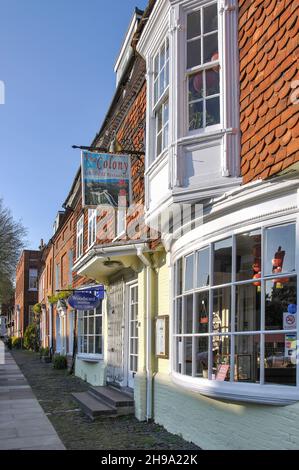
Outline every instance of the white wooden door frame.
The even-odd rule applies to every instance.
[[[130,306],[131,308],[130,300],[131,302],[131,289],[137,287],[137,294],[138,292],[138,280],[134,280],[126,283],[125,288],[125,332],[124,339],[125,337],[124,346],[124,382],[126,386],[130,388],[134,388],[134,378],[130,371],[130,342],[131,338],[130,333],[131,311]]]

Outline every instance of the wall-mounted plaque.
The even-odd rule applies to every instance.
[[[169,355],[169,315],[166,315],[162,316],[156,317],[156,339],[155,343],[156,347],[155,349],[156,353],[156,356],[160,358],[168,359]]]

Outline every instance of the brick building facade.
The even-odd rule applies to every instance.
[[[15,303],[15,309],[14,332],[15,335],[22,338],[24,337],[24,333],[27,327],[33,320],[33,313],[32,308],[38,301],[38,272],[40,268],[40,262],[41,252],[36,250],[24,250],[17,265],[16,276]]]
[[[102,126],[91,145],[99,149],[115,149],[119,144],[132,160],[132,201],[143,205],[146,224],[137,224],[135,233],[129,238],[126,229],[137,214],[114,210],[101,203],[96,210],[82,207],[81,171],[77,174],[64,206],[72,215],[72,237],[69,226],[68,250],[73,247],[72,287],[79,290],[105,285],[105,298],[96,309],[75,312],[75,330],[78,347],[75,351],[75,374],[95,386],[113,385],[134,394],[136,417],[141,420],[152,419],[205,449],[283,448],[292,449],[299,445],[297,420],[299,396],[297,348],[298,190],[298,131],[299,107],[296,95],[298,68],[298,6],[296,0],[202,0],[152,0],[144,13],[136,11],[116,65],[118,81],[115,94]],[[160,238],[143,239],[151,222],[184,205],[190,209],[190,217],[181,216],[181,225],[161,226]],[[59,276],[66,283],[66,271],[54,268],[64,263],[63,222],[53,239],[52,293],[60,289]],[[59,354],[67,351],[57,339],[60,331],[67,343],[67,328],[56,327],[57,307],[53,307],[53,346]],[[291,321],[291,328],[286,327],[286,317]]]

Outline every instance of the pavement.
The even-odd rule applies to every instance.
[[[54,428],[45,414],[24,376],[10,353],[6,350],[4,362],[0,357],[0,450],[65,450],[64,446],[57,434]],[[4,351],[3,344],[0,339],[0,351]]]

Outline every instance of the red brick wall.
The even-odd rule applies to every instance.
[[[41,252],[34,250],[24,250],[17,266],[16,273],[16,282],[15,301],[15,305],[20,305],[20,328],[23,337],[25,329],[28,325],[29,313],[29,306],[32,306],[38,302],[38,290],[34,291],[29,291],[29,268],[40,270],[40,262]]]
[[[244,183],[260,178],[264,179],[276,174],[299,160],[299,104],[293,104],[292,97],[299,98],[299,94],[292,86],[299,77],[299,0],[239,0],[240,92],[241,152],[241,171]]]

